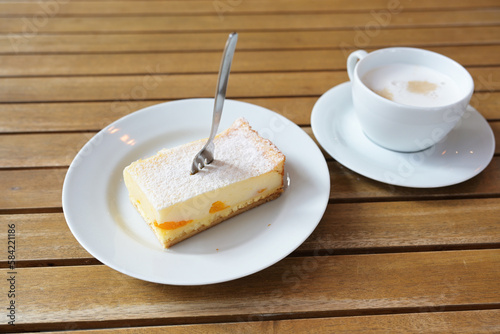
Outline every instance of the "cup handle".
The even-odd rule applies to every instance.
[[[354,75],[354,70],[356,65],[358,61],[362,59],[368,54],[366,51],[362,50],[358,50],[353,52],[348,56],[347,63],[347,69],[348,75],[350,80],[353,81]]]

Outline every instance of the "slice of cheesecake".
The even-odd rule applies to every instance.
[[[194,175],[190,175],[190,166],[195,155],[205,143],[206,139],[193,142],[173,148],[162,150],[152,157],[134,162],[123,170],[124,180],[132,203],[152,229],[163,246],[167,248],[229,218],[280,196],[283,191],[283,180],[285,157],[274,144],[258,135],[244,119],[238,119],[228,129],[215,137],[215,160]]]

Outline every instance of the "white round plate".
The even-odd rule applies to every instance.
[[[366,177],[389,184],[400,186],[419,188],[429,188],[447,186],[459,183],[469,179],[481,172],[489,163],[494,155],[495,145],[494,135],[488,123],[473,107],[469,106],[461,122],[443,140],[427,150],[414,153],[401,153],[385,149],[375,144],[365,136],[355,114],[352,99],[350,82],[346,82],[331,89],[319,98],[312,111],[311,122],[313,133],[320,144],[333,158],[346,167]]]
[[[330,183],[328,167],[321,151],[308,135],[296,125],[282,116],[259,106],[232,100],[226,100],[219,130],[227,129],[237,117],[245,117],[253,128],[263,136],[273,141],[286,156],[285,173],[285,191],[280,198],[248,211],[174,246],[165,251],[148,226],[130,203],[122,174],[123,169],[133,161],[153,155],[162,148],[174,147],[194,140],[208,137],[212,120],[213,99],[188,99],[158,104],[133,113],[111,124],[93,137],[76,156],[68,171],[64,182],[62,198],[64,214],[72,233],[87,251],[103,263],[125,274],[147,281],[176,285],[198,285],[222,282],[242,277],[264,269],[285,257],[298,247],[313,231],[322,217],[329,199]]]

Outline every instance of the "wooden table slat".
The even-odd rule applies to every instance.
[[[390,46],[403,46],[432,47],[448,45],[483,45],[498,44],[500,40],[500,26],[421,28],[417,29],[395,28],[377,29],[375,34],[363,28],[333,31],[287,31],[265,32],[246,32],[241,34],[238,44],[238,50],[265,50],[340,49],[346,54],[354,49],[363,48],[376,48]],[[219,32],[212,33],[169,33],[149,34],[145,33],[85,34],[70,35],[64,34],[8,34],[0,35],[0,54],[47,53],[107,53],[136,52],[195,51],[220,51],[227,37],[227,33]]]
[[[402,0],[390,5],[384,0],[363,0],[354,2],[337,0],[333,1],[329,0],[275,0],[270,2],[260,0],[224,2],[214,4],[212,1],[116,1],[97,1],[61,1],[51,6],[42,6],[32,1],[19,1],[8,3],[0,3],[0,12],[4,15],[16,15],[20,16],[42,14],[63,16],[68,15],[100,16],[105,15],[150,15],[167,14],[171,15],[182,14],[188,14],[192,15],[207,14],[219,15],[223,20],[226,16],[247,13],[258,13],[266,12],[275,13],[337,11],[367,11],[375,9],[396,11],[401,10],[464,9],[498,7],[498,2],[494,0],[477,0],[473,2],[466,0],[458,0],[450,2],[437,3],[431,0],[422,0],[417,2],[409,0]]]
[[[481,174],[469,180],[459,184],[447,187],[424,189],[418,189],[393,186],[366,178],[353,172],[336,162],[329,162],[331,182],[331,192],[330,199],[333,201],[364,201],[383,200],[427,199],[454,198],[475,196],[486,197],[497,197],[500,192],[500,157],[494,157],[491,162]]]
[[[67,168],[51,168],[47,169],[36,169],[32,170],[28,169],[14,170],[0,170],[0,187],[2,195],[0,198],[0,206],[1,210],[23,209],[32,208],[61,208],[62,205],[61,198],[62,187]]]
[[[122,274],[104,265],[38,268],[18,268],[16,276],[19,282],[17,302],[22,306],[18,311],[16,326],[33,323],[42,324],[73,322],[120,321],[134,323],[134,319],[154,320],[165,324],[187,322],[204,318],[222,321],[263,320],[268,316],[283,317],[291,313],[313,316],[354,315],[378,311],[402,310],[443,311],[449,308],[462,308],[469,309],[475,305],[482,307],[498,304],[500,296],[500,250],[458,251],[366,255],[320,256],[301,258],[287,258],[267,269],[248,277],[234,281],[213,285],[189,287],[161,285],[141,281]],[[101,293],[96,296],[96,291],[88,286],[97,287]],[[40,303],[39,300],[50,300],[50,303]],[[1,269],[0,273],[5,276],[6,269]],[[0,330],[4,330],[7,325],[1,324]]]
[[[353,13],[347,16],[343,13],[326,13],[281,15],[277,14],[225,16],[222,21],[217,15],[203,16],[198,16],[196,20],[189,20],[189,17],[183,15],[167,17],[158,16],[154,17],[137,16],[117,17],[88,17],[83,20],[77,17],[48,17],[45,23],[36,28],[38,33],[92,33],[141,32],[182,32],[207,31],[208,26],[210,31],[229,31],[234,30],[242,33],[248,31],[332,29],[343,29],[363,26],[368,22],[380,22],[381,26],[388,26],[392,28],[405,27],[446,26],[496,25],[500,14],[499,9],[481,9],[477,10],[450,11],[446,12],[402,12],[392,15],[386,13],[374,14],[374,12]],[[16,18],[3,18],[0,22],[0,33],[21,34],[26,31],[28,21]]]
[[[154,69],[163,74],[196,73],[217,73],[220,59],[220,50],[211,52],[174,53],[143,53],[139,54],[131,53],[116,54],[50,55],[0,55],[0,61],[3,65],[0,69],[0,76],[50,76],[83,75],[149,74],[146,65],[154,65]],[[313,71],[326,70],[346,70],[346,58],[343,50],[285,50],[239,51],[235,55],[231,70],[232,73],[245,72]],[[440,53],[453,59],[465,66],[484,66],[491,65],[495,66],[500,64],[500,45],[470,45],[464,46],[430,47],[426,49]],[[25,66],[30,63],[34,66]]]
[[[498,321],[500,310],[481,310],[479,311],[442,312],[407,314],[379,315],[375,316],[360,316],[325,318],[266,321],[240,322],[213,324],[180,325],[109,329],[99,330],[71,331],[72,334],[113,334],[117,333],[132,334],[158,334],[162,333],[171,334],[183,334],[187,333],[206,334],[231,334],[236,333],[259,334],[263,333],[286,334],[292,333],[299,334],[303,333],[328,334],[334,333],[345,334],[358,333],[365,334],[420,333],[439,333],[450,332],[484,334],[499,332],[500,328]],[[58,332],[46,332],[48,334],[62,333]]]
[[[129,76],[79,77],[63,77],[7,78],[1,79],[0,101],[13,103],[17,102],[94,101],[132,101],[154,99],[178,99],[195,97],[213,97],[217,78],[217,74],[200,74],[195,76],[186,74],[171,75],[157,74],[152,70],[150,74]],[[228,87],[227,98],[269,97],[306,96],[319,96],[335,85],[348,81],[348,77],[346,71],[319,71],[315,72],[244,73],[235,73],[231,75],[231,82]],[[491,92],[500,90],[500,67],[476,67],[468,69],[476,83],[475,92]],[[151,64],[144,67],[154,69],[155,65]]]

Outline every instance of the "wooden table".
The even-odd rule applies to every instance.
[[[1,317],[0,332],[103,330],[98,333],[267,333],[277,333],[500,332],[500,161],[498,147],[491,163],[480,175],[461,184],[437,189],[415,189],[395,187],[367,179],[340,165],[325,153],[331,177],[331,196],[325,215],[311,237],[286,259],[256,274],[225,283],[195,287],[160,285],[135,279],[107,267],[89,255],[70,233],[61,209],[61,188],[68,166],[83,144],[110,122],[146,106],[177,99],[213,96],[222,49],[228,33],[236,30],[240,34],[227,97],[260,105],[282,114],[311,134],[310,117],[313,104],[326,90],[347,80],[345,64],[347,53],[358,48],[370,50],[391,46],[412,46],[437,51],[465,65],[475,79],[476,91],[472,101],[500,139],[500,2],[496,0],[268,0],[148,0],[1,1],[0,7],[0,173]],[[153,78],[156,84],[142,91],[144,77]],[[9,256],[15,256],[15,268],[9,268]],[[8,248],[9,240],[15,240],[15,252]]]

